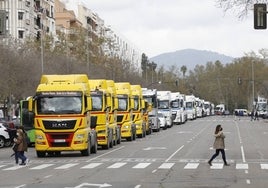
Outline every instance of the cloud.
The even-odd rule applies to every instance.
[[[104,20],[106,25],[110,25],[122,34],[136,46],[150,57],[163,53],[187,48],[191,48],[203,50],[210,50],[236,57],[242,56],[245,52],[254,51],[265,47],[268,41],[267,36],[267,31],[257,31],[253,29],[253,17],[251,12],[245,20],[240,20],[231,12],[224,13],[222,9],[215,7],[215,1],[211,0],[189,0],[185,1],[179,0],[118,0],[114,1],[108,0],[82,0],[92,11],[97,13]]]

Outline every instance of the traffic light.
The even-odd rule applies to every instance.
[[[267,27],[267,11],[266,4],[254,4],[254,29],[266,29]]]

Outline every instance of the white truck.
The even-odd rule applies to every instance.
[[[187,117],[185,109],[185,95],[184,95],[179,92],[171,92],[171,103],[172,115],[173,123],[176,124],[181,124],[186,122]]]
[[[267,99],[262,97],[258,96],[256,105],[256,109],[259,117],[263,117],[267,112]]]
[[[216,104],[215,110],[215,114],[218,115],[224,115],[225,111],[225,104],[218,104],[217,106]]]
[[[167,125],[169,128],[173,126],[172,112],[171,107],[171,91],[157,91],[158,107],[158,111],[162,113],[165,117],[167,121]]]
[[[196,110],[196,97],[193,95],[188,95],[184,96],[186,97],[186,105],[187,119],[192,120],[196,119],[197,115]]]
[[[212,115],[212,110],[211,112],[212,107],[210,101],[204,101],[204,107],[205,113],[204,111],[205,115],[205,116],[209,116]]]
[[[204,116],[204,107],[203,109],[204,105],[204,100],[199,98],[200,97],[196,97],[196,113],[198,118],[200,118]]]
[[[149,125],[153,131],[159,131],[160,129],[160,122],[158,118],[158,109],[157,90],[155,89],[142,88],[142,92],[143,98],[150,106],[150,109],[148,114],[149,118]]]

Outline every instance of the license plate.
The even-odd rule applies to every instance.
[[[57,139],[53,141],[56,143],[60,143],[65,142],[65,139]]]

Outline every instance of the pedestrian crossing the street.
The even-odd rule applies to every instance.
[[[149,167],[156,169],[163,170],[167,170],[173,168],[180,168],[184,170],[194,170],[205,167],[212,170],[220,170],[226,168],[232,168],[238,170],[247,170],[251,167],[258,168],[261,170],[268,170],[268,163],[253,163],[249,164],[245,163],[232,163],[230,167],[226,167],[221,163],[214,163],[211,167],[205,162],[185,162],[187,163],[177,162],[172,163],[170,162],[157,163],[153,162],[140,162],[136,163],[130,162],[131,163],[123,162],[106,163],[104,162],[90,162],[86,164],[84,163],[70,163],[62,164],[56,163],[52,164],[52,163],[45,164],[33,163],[26,166],[15,165],[9,164],[0,165],[0,171],[10,171],[19,170],[25,168],[33,171],[37,170],[41,170],[51,168],[57,170],[64,170],[74,168],[78,168],[82,170],[101,168],[114,169],[126,168],[135,169],[145,169]]]

